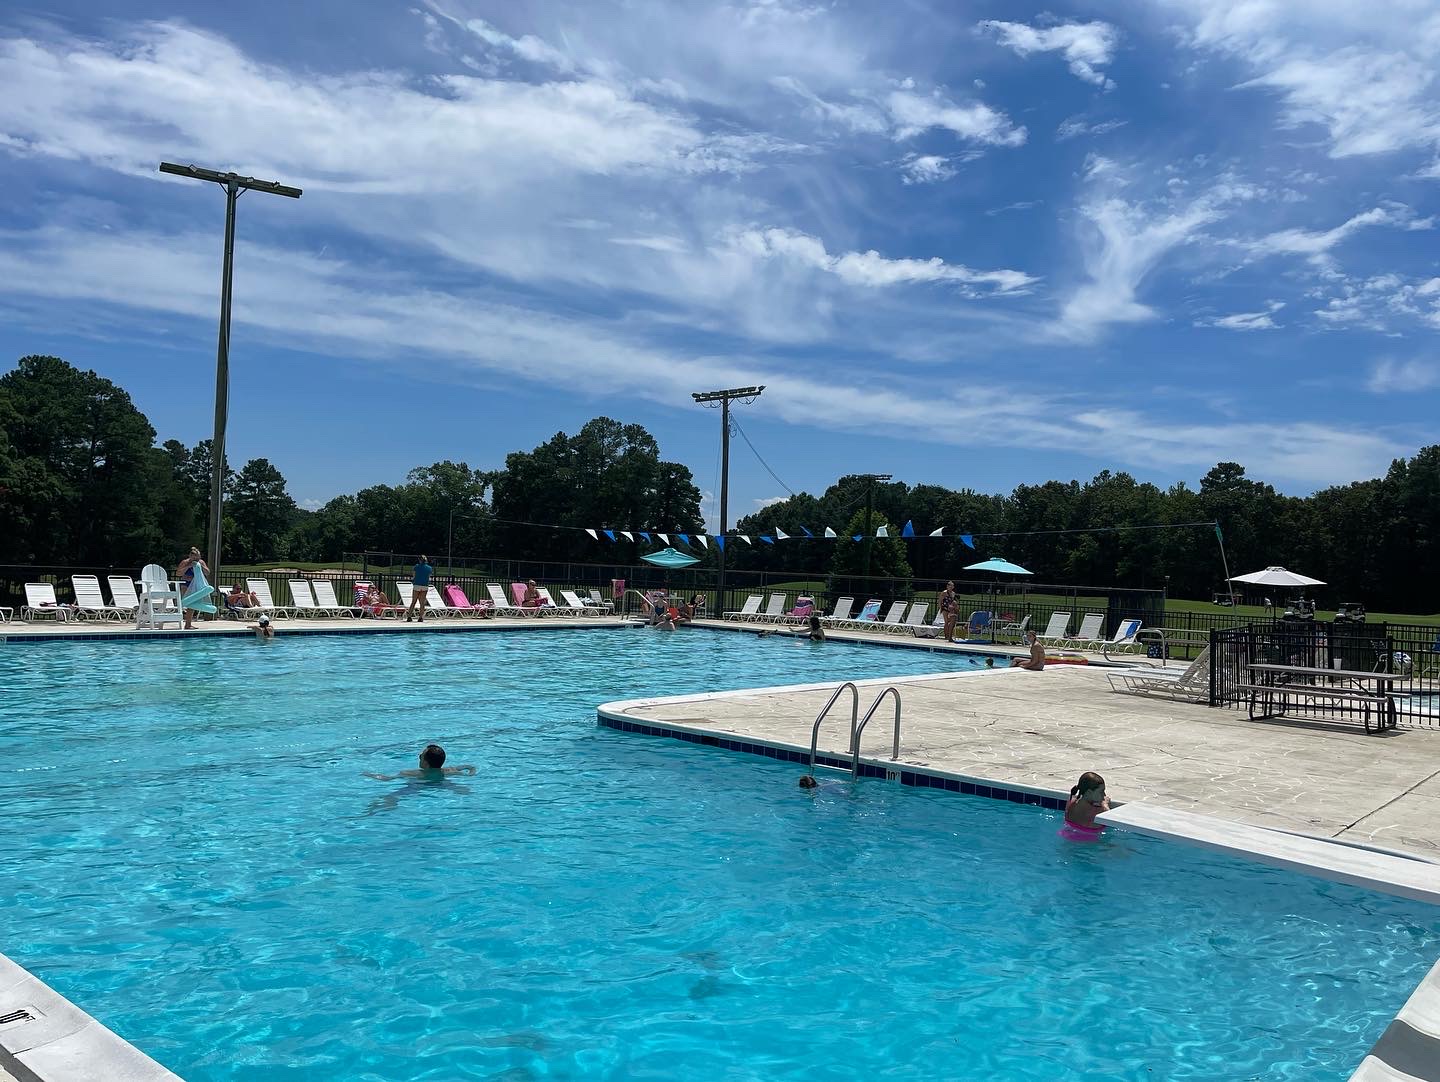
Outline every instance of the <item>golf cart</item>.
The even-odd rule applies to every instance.
[[[1340,604],[1334,617],[1335,622],[1347,622],[1364,623],[1367,617],[1365,608],[1363,604],[1346,602]]]
[[[1232,607],[1238,603],[1238,595],[1231,593],[1225,593],[1215,592],[1212,596],[1212,604],[1227,607]]]

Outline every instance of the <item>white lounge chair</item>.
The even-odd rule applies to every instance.
[[[104,620],[118,617],[118,610],[110,606],[106,605],[98,578],[93,575],[73,575],[71,579],[76,601],[74,611],[78,617],[92,616]]]
[[[1079,649],[1098,647],[1103,644],[1103,632],[1104,614],[1091,612],[1084,615],[1079,629],[1075,635],[1066,639],[1066,644]]]
[[[264,614],[285,617],[293,615],[295,609],[278,606],[274,603],[269,587],[268,581],[263,578],[247,578],[246,582],[250,592],[254,594],[260,603],[258,607]]]
[[[838,627],[850,620],[855,598],[846,596],[838,598],[831,614],[822,618],[822,624],[827,627]]]
[[[1112,638],[1104,642],[1102,646],[1102,652],[1107,658],[1113,652],[1123,653],[1138,649],[1140,645],[1137,640],[1137,636],[1142,626],[1142,621],[1137,619],[1121,620]]]
[[[915,601],[911,605],[904,621],[904,627],[916,637],[925,638],[932,638],[937,636],[939,632],[932,626],[926,624],[926,617],[930,603],[923,601]]]
[[[725,620],[748,621],[758,615],[763,598],[760,594],[749,595],[741,609],[722,614]]]
[[[161,629],[170,624],[183,626],[183,613],[181,609],[181,599],[183,595],[183,583],[170,579],[165,568],[157,564],[148,564],[142,570],[140,579],[137,583],[139,604],[136,615],[136,629]]]
[[[782,592],[775,592],[770,594],[766,607],[755,619],[763,621],[771,621],[779,623],[791,622],[791,618],[787,618],[784,613],[784,608],[787,596]]]
[[[586,605],[575,591],[561,590],[560,594],[565,607],[573,611],[576,616],[604,615],[601,611],[594,607]]]
[[[329,580],[317,579],[310,582],[317,604],[323,609],[330,611],[336,615],[354,617],[359,616],[362,610],[355,607],[341,605],[338,601],[333,583]]]
[[[27,621],[35,617],[48,616],[59,622],[69,621],[72,607],[61,605],[58,601],[52,583],[24,583],[26,603],[22,608],[21,619]]]
[[[1013,621],[1002,625],[999,630],[999,635],[1010,635],[1018,638],[1023,636],[1028,628],[1031,618],[1028,613],[1023,619],[1017,622]]]
[[[547,587],[537,587],[537,592],[543,603],[538,611],[545,616],[564,618],[571,618],[584,614],[573,610],[569,605],[561,605],[556,602]]]
[[[1143,675],[1109,674],[1108,678],[1113,691],[1120,693],[1159,696],[1177,701],[1208,702],[1210,693],[1210,650],[1206,646],[1179,676],[1168,676],[1153,672]]]
[[[496,616],[509,617],[527,617],[535,615],[536,610],[528,609],[512,604],[499,583],[486,583],[487,593],[494,606],[494,612]]]
[[[903,620],[909,604],[903,601],[894,601],[880,620],[877,630],[883,630],[887,632],[892,632],[903,629]]]
[[[1045,645],[1057,645],[1067,639],[1066,633],[1070,622],[1070,613],[1066,611],[1057,611],[1052,613],[1050,620],[1044,632],[1038,636],[1038,641]]]
[[[614,603],[602,597],[596,589],[591,588],[581,597],[587,606],[599,608],[606,614],[611,614],[614,610]]]
[[[453,619],[459,619],[472,615],[470,610],[462,609],[451,606],[446,602],[436,586],[431,585],[426,588],[426,603],[430,611],[442,617]]]
[[[287,583],[291,598],[294,611],[302,617],[327,617],[333,614],[321,608],[317,605],[307,580],[299,579],[289,579]]]
[[[134,580],[126,576],[107,575],[114,610],[124,619],[129,619],[134,617],[139,608],[139,600],[136,593]]]

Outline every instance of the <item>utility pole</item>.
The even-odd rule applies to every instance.
[[[159,166],[160,172],[220,184],[226,191],[226,213],[221,292],[221,303],[216,372],[216,398],[212,447],[212,466],[208,560],[212,583],[218,583],[220,571],[226,424],[228,412],[228,358],[230,331],[236,202],[242,191],[255,190],[299,199],[303,190],[271,181],[263,181],[229,172],[224,173],[191,165],[184,166],[162,161]]]
[[[717,403],[722,414],[722,456],[719,536],[724,538],[728,527],[728,480],[730,425],[729,410],[732,399],[743,399],[746,404],[750,404],[761,395],[765,386],[755,386],[691,394],[694,401],[709,408],[716,408]],[[725,600],[726,556],[723,540],[718,547],[718,563],[717,612],[723,612]]]
[[[859,477],[868,481],[865,526],[864,536],[862,541],[863,561],[863,574],[866,578],[870,575],[873,526],[872,521],[875,484],[879,481],[891,481],[892,475],[887,474],[864,474]]]

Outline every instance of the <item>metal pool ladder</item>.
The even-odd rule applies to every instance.
[[[860,738],[863,731],[888,694],[894,698],[894,733],[892,759],[898,759],[900,742],[901,699],[898,689],[892,685],[882,690],[861,719],[859,715],[859,693],[855,682],[847,681],[838,687],[818,714],[812,728],[812,739],[808,763],[809,773],[812,778],[818,746],[818,736],[821,725],[833,707],[847,689],[851,692],[851,713],[849,750],[852,757],[852,777],[858,777]]]

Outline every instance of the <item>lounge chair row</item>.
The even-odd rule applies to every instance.
[[[75,603],[60,603],[52,583],[24,583],[26,602],[20,611],[23,620],[49,617],[58,621],[73,619],[133,620],[142,608],[141,594],[172,583],[152,580],[151,569],[163,577],[165,571],[152,564],[141,581],[118,575],[107,576],[111,600],[107,603],[97,575],[72,575]],[[224,616],[249,619],[262,615],[312,617],[399,616],[408,607],[413,589],[411,582],[397,582],[398,605],[385,598],[380,606],[341,605],[329,580],[288,579],[291,605],[276,605],[265,578],[246,578],[246,591],[259,602],[254,606],[233,606],[226,603],[227,588],[218,588],[212,601]],[[596,616],[609,614],[614,607],[591,590],[583,601],[575,591],[559,590],[563,603],[556,603],[546,588],[538,588],[543,604],[531,607],[521,604],[527,584],[512,584],[514,603],[507,599],[499,583],[486,584],[491,599],[472,604],[460,586],[447,585],[448,603],[433,585],[428,588],[426,598],[429,613],[450,617],[523,616]],[[13,609],[0,607],[0,621],[13,618]],[[175,591],[168,603],[173,613]]]

